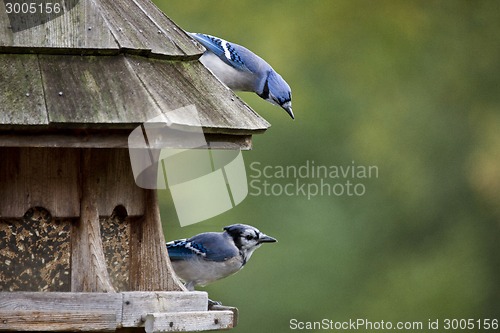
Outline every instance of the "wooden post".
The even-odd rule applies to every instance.
[[[144,190],[144,206],[145,212],[143,217],[132,223],[131,228],[130,250],[131,254],[130,281],[131,290],[151,291],[164,290],[177,291],[186,290],[182,283],[176,277],[170,262],[168,255],[160,217],[157,194],[157,190]],[[160,150],[153,152],[159,154]]]
[[[103,251],[98,208],[98,188],[97,184],[93,184],[91,175],[92,169],[92,149],[82,149],[81,186],[81,211],[79,221],[73,226],[72,235],[72,286],[71,290],[74,292],[115,292],[110,280]]]

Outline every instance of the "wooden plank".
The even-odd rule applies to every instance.
[[[47,112],[45,106],[42,84],[39,72],[38,60],[36,55],[22,55],[0,54],[0,124],[37,125],[41,125],[48,124]]]
[[[187,35],[183,30],[172,21],[150,0],[133,0],[137,6],[154,24],[158,28],[157,35],[155,36],[155,42],[152,47],[152,53],[162,55],[172,55],[180,49],[184,55],[183,58],[186,59],[191,58],[198,59],[204,51],[204,49],[200,48],[197,43],[193,43],[192,38]]]
[[[173,291],[186,290],[182,283],[176,277],[170,262],[165,244],[165,240],[160,217],[156,190],[143,190],[146,192],[145,205],[145,215],[131,226],[131,231],[130,250],[131,256],[130,260],[131,264],[130,271],[130,289],[140,291],[153,291],[162,290]]]
[[[145,191],[136,185],[132,171],[128,149],[93,149],[91,153],[90,171],[88,175],[89,181],[92,185],[92,191],[100,198],[97,202],[99,215],[104,216],[110,216],[115,208],[120,205],[125,207],[128,216],[135,216],[144,215],[145,209]]]
[[[239,313],[239,312],[238,308],[234,307],[227,306],[221,305],[210,305],[209,307],[209,311],[229,311],[233,312],[233,327],[236,327],[238,323]]]
[[[0,184],[0,217],[22,217],[29,208],[39,206],[46,208],[53,216],[62,217],[72,217],[79,216],[80,211],[78,182],[79,168],[79,155],[75,150],[62,148],[57,149],[41,148],[0,148]]]
[[[28,153],[27,149],[22,150],[14,148],[2,148],[0,151],[0,159],[2,162],[0,165],[0,182],[3,186],[0,186],[0,217],[5,218],[21,218],[29,208],[29,204],[26,203],[26,199],[27,186],[25,182],[27,171],[23,171],[26,167],[21,163],[22,155]]]
[[[224,329],[234,327],[235,315],[232,309],[224,307],[216,311],[207,311],[208,295],[204,292],[156,292],[90,293],[54,292],[50,293],[36,292],[0,292],[0,330],[57,331],[113,331],[117,328],[137,328],[146,326],[146,331],[190,331]]]
[[[269,123],[252,109],[229,89],[225,86],[207,69],[199,62],[198,61],[191,63],[179,63],[176,68],[184,79],[186,84],[188,81],[192,88],[185,87],[185,92],[192,100],[197,96],[205,96],[206,100],[202,103],[197,101],[196,104],[200,104],[200,109],[202,124],[208,127],[213,128],[212,132],[223,133],[227,133],[225,129],[239,130],[243,132],[254,131],[261,132],[270,127]],[[215,106],[215,109],[209,106]]]
[[[143,54],[151,52],[157,55],[176,58],[197,58],[204,52],[193,43],[189,43],[189,38],[164,16],[158,8],[148,0],[115,0],[113,1],[103,1],[97,2],[101,13],[109,24],[109,27],[121,48],[134,52],[138,52]]]
[[[12,42],[12,37],[13,37],[11,29],[9,29],[10,25],[10,21],[5,6],[5,2],[4,0],[0,0],[0,48],[2,44],[3,45],[10,45]]]
[[[197,59],[203,53],[203,49],[193,42],[189,36],[169,19],[149,0],[135,0],[129,1],[123,0],[107,1],[85,0],[55,0],[50,3],[60,5],[61,10],[59,14],[51,14],[41,13],[22,15],[7,14],[5,9],[4,2],[13,2],[13,0],[1,0],[0,5],[0,23],[0,50],[9,52],[14,48],[18,50],[27,50],[31,47],[40,48],[40,53],[47,53],[47,48],[63,50],[68,54],[87,53],[117,53],[120,47],[129,51],[143,54],[151,52],[155,55],[172,58]],[[37,6],[45,4],[46,0],[32,0]]]
[[[80,190],[79,186],[80,170],[80,149],[62,148],[12,148],[0,147],[0,181],[2,185],[0,189],[0,217],[8,217],[19,218],[31,207],[40,206],[46,208],[54,217],[80,217]],[[143,215],[144,211],[143,190],[136,185],[134,181],[127,149],[106,149],[93,151],[90,176],[95,186],[94,191],[99,194],[98,206],[99,216],[110,216],[114,208],[119,205],[124,205],[129,216]]]
[[[226,330],[233,327],[233,311],[201,311],[199,312],[185,312],[163,313],[151,313],[146,316],[145,327],[145,331],[148,333],[194,331],[217,330]]]
[[[4,51],[14,48],[20,49],[45,48],[63,49],[72,53],[80,53],[84,50],[104,51],[117,53],[119,49],[104,19],[95,4],[92,0],[51,0],[52,10],[56,4],[61,10],[57,13],[53,10],[50,14],[40,11],[40,5],[45,6],[46,0],[33,0],[30,2],[36,4],[38,11],[34,14],[5,14],[4,10],[0,16],[4,26],[10,26],[10,29],[0,30],[0,49]],[[4,3],[12,3],[20,1],[3,0],[0,7],[4,7]]]
[[[31,63],[26,70],[22,69],[24,63],[20,60],[11,68],[3,62],[0,69],[10,73],[7,81],[2,81],[6,89],[0,93],[0,99],[6,101],[0,108],[0,125],[5,124],[4,129],[12,129],[16,125],[23,129],[33,125],[46,125],[50,122],[52,128],[126,128],[146,122],[164,112],[170,117],[168,110],[173,110],[195,104],[198,111],[201,125],[206,133],[247,135],[265,131],[270,125],[253,111],[232,92],[224,86],[205,68],[197,60],[185,63],[138,57],[126,56],[74,56],[38,55],[40,69],[35,58],[30,58]],[[183,118],[181,113],[176,113],[172,120],[178,123],[189,125],[194,121],[188,116]],[[17,81],[18,73],[14,73],[19,68],[29,79]],[[22,59],[23,55],[7,55],[13,59]],[[24,92],[31,84],[34,92]],[[41,81],[38,76],[37,71],[41,71]],[[121,79],[115,79],[118,72]]]
[[[198,61],[182,62],[173,62],[151,59],[128,55],[127,60],[130,66],[137,74],[148,91],[168,118],[169,114],[168,110],[174,110],[188,106],[193,105],[197,108],[202,126],[210,133],[224,133],[231,134],[259,132],[265,131],[270,125],[217,79]],[[176,118],[172,119],[174,123],[197,126],[190,117],[183,118],[176,112]]]
[[[94,57],[39,55],[40,63],[47,107],[51,123],[64,123],[66,128],[70,124],[139,124],[160,114],[162,112],[147,92],[138,78],[129,68],[123,55]]]
[[[110,280],[103,250],[99,219],[98,203],[100,199],[95,190],[95,184],[91,177],[92,173],[92,152],[89,148],[82,151],[81,204],[80,222],[73,224],[72,237],[72,283],[71,287],[73,292],[115,292]]]
[[[147,145],[139,146],[140,145],[129,146],[128,138],[130,131],[120,132],[114,133],[113,130],[108,129],[101,132],[94,131],[90,132],[74,131],[73,134],[63,132],[59,134],[54,134],[25,131],[19,131],[16,133],[2,133],[0,130],[0,147],[51,147],[56,148],[60,147],[75,148],[147,148]],[[205,133],[205,138],[212,148],[219,149],[235,149],[248,150],[252,149],[252,135],[239,135],[215,134]],[[173,142],[169,141],[167,145],[162,148],[186,148],[182,142]],[[156,149],[161,147],[152,146]]]
[[[29,193],[29,199],[25,201],[29,207],[41,206],[49,210],[53,216],[62,217],[69,217],[78,216],[78,213],[74,215],[80,207],[78,202],[79,192],[78,188],[79,160],[79,154],[71,149],[60,149],[54,150],[46,148],[26,148],[21,153],[21,166],[26,172],[25,176],[26,192],[24,193]]]
[[[117,326],[115,313],[108,310],[96,312],[97,311],[87,312],[70,312],[64,310],[56,312],[50,311],[0,311],[0,331],[52,331],[56,332],[73,331],[87,331],[114,332]]]
[[[143,320],[147,313],[160,312],[176,312],[199,311],[206,311],[208,302],[208,296],[206,292],[123,292],[123,327],[142,327],[144,323]]]
[[[46,133],[38,131],[34,132],[26,130],[13,132],[14,129],[0,131],[0,147],[44,147],[59,148],[63,147],[70,148],[128,148],[128,136],[131,130],[113,132],[113,129],[101,130],[103,132],[74,130],[70,132],[66,131],[61,131],[57,133],[47,132]]]
[[[82,293],[60,292],[0,292],[0,319],[3,312],[14,311],[38,312],[42,311],[61,312],[101,312],[105,313],[113,311],[115,315],[117,324],[122,321],[122,295],[117,293]]]

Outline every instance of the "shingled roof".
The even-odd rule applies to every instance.
[[[198,60],[204,50],[167,17],[149,0],[53,0],[61,6],[59,13],[7,14],[7,7],[22,0],[0,0],[0,146],[14,145],[30,145],[37,136],[39,145],[66,146],[126,146],[124,139],[131,130],[162,113],[168,118],[168,111],[191,105],[196,105],[204,132],[215,141],[229,140],[249,148],[251,135],[265,131],[270,125],[204,68]],[[172,121],[190,125],[193,119],[177,117]],[[46,0],[32,0],[38,10],[43,8]],[[100,137],[108,137],[107,144],[100,143]],[[114,135],[116,140],[109,144]]]

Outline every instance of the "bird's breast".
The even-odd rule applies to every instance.
[[[207,68],[222,82],[232,90],[243,91],[256,92],[256,83],[257,81],[256,76],[253,72],[239,70],[227,64],[214,54],[211,52],[205,52],[200,59],[200,62]]]
[[[172,261],[172,265],[176,274],[183,280],[186,282],[194,282],[194,284],[203,286],[215,281],[226,277],[235,273],[240,270],[243,264],[241,256],[237,256],[224,261],[211,261],[203,259],[185,260]]]

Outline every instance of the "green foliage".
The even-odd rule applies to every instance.
[[[309,161],[324,165],[376,165],[380,177],[360,180],[367,188],[364,196],[317,196],[309,200],[302,196],[250,196],[236,208],[211,220],[184,228],[179,227],[168,193],[162,193],[162,214],[168,239],[188,236],[238,222],[252,224],[278,239],[279,243],[262,246],[241,273],[206,288],[211,297],[240,308],[240,325],[234,332],[287,332],[290,318],[311,321],[326,318],[342,321],[352,319],[423,321],[438,318],[491,318],[500,314],[499,259],[500,179],[500,1],[297,1],[204,1],[157,1],[161,9],[180,26],[188,31],[209,33],[246,46],[267,60],[292,86],[295,121],[290,120],[285,112],[248,93],[239,95],[273,125],[267,133],[254,137],[254,150],[243,154],[247,166],[256,161],[264,165],[300,166]],[[272,180],[284,184],[291,179]]]

